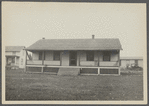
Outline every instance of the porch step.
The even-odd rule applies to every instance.
[[[59,68],[58,74],[56,75],[62,75],[66,76],[69,75],[67,76],[71,75],[78,76],[76,75],[80,74],[80,68]]]

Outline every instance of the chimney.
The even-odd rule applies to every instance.
[[[44,37],[41,39],[46,39]]]
[[[92,35],[92,39],[96,38],[95,37],[95,35]]]

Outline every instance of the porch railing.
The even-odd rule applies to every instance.
[[[36,65],[42,65],[42,60],[37,60],[31,61],[33,60],[27,60],[27,64]]]
[[[85,66],[98,67],[98,66],[101,67],[107,67],[105,66],[109,67],[107,66],[111,67],[109,66],[114,67],[118,67],[119,66],[119,62],[117,61],[105,61],[107,62],[103,61],[102,61],[98,63],[98,61],[80,61],[80,65],[77,66]],[[43,63],[45,63],[43,65],[56,66],[60,66],[60,61],[49,61],[45,60]],[[43,60],[27,60],[27,65],[42,65],[42,61]]]
[[[119,66],[119,62],[117,61],[115,62],[111,61],[112,62],[107,61],[109,62],[105,61],[107,62],[103,61],[101,62],[99,62],[99,64],[101,67],[104,66]]]
[[[52,65],[57,66],[58,65],[59,66],[60,65],[60,61],[44,61],[44,65]]]

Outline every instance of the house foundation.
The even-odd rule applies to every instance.
[[[64,66],[45,66],[47,67],[43,66],[29,65],[27,65],[25,69],[25,72],[30,73],[47,73],[51,74],[64,75],[120,75],[120,68],[118,67],[78,67],[70,66],[72,67]]]

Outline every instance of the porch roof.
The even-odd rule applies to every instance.
[[[25,49],[28,50],[32,50],[30,51],[35,50],[122,50],[122,49],[119,39],[114,39],[110,38],[112,39],[43,39],[39,40],[30,46]]]

